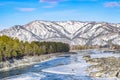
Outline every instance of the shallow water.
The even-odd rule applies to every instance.
[[[84,54],[88,54],[89,53],[85,51],[81,52],[77,52],[81,54],[77,54],[71,55],[68,57],[69,56],[65,57],[67,56],[58,57],[52,60],[45,62],[40,63],[33,65],[25,67],[16,68],[9,71],[1,72],[0,73],[0,80],[94,80],[87,75],[89,74],[85,74],[82,72],[83,68],[88,66],[89,64],[85,66],[84,67],[85,61],[81,59]],[[77,67],[75,66],[77,63]],[[74,72],[73,70],[74,68]]]

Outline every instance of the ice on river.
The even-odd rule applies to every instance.
[[[1,80],[39,80],[43,78],[44,77],[46,76],[38,73],[29,72],[24,74],[13,76],[14,77],[9,77]]]
[[[37,69],[38,72],[29,72],[22,74],[14,76],[11,76],[7,78],[1,80],[118,80],[115,78],[93,78],[89,77],[89,73],[85,73],[87,72],[85,70],[92,64],[88,63],[85,63],[87,62],[83,59],[83,55],[90,54],[91,57],[94,58],[108,57],[112,57],[112,56],[116,57],[120,57],[120,54],[116,54],[110,53],[100,52],[99,50],[95,50],[91,52],[94,52],[92,53],[85,52],[86,53],[82,54],[83,52],[78,52],[78,54],[70,55],[70,57],[57,57],[57,58],[46,62],[41,64],[42,63],[34,65],[33,66],[32,70],[33,69]],[[44,68],[41,68],[42,67]]]
[[[88,66],[88,64],[86,63],[82,64],[84,63],[74,63],[70,64],[61,66],[54,67],[52,68],[44,69],[41,71],[46,72],[58,74],[63,74],[76,75],[86,76],[86,73],[84,71]]]
[[[71,56],[71,63],[70,64],[62,65],[50,68],[44,69],[41,71],[45,72],[57,74],[61,74],[74,75],[87,76],[89,75],[87,74],[86,74],[84,70],[89,66],[90,66],[90,64],[85,62],[86,61],[81,58],[83,57],[78,55],[77,57],[76,55],[74,56],[75,55]],[[75,61],[80,61],[78,62]]]
[[[76,56],[71,56],[71,63],[70,64],[58,66],[50,68],[45,69],[41,70],[44,72],[56,74],[68,75],[81,76],[89,76],[89,73],[86,73],[85,71],[87,68],[88,67],[92,64],[86,63],[86,61],[81,57],[84,57],[80,54],[76,54]],[[105,53],[100,53],[102,52],[95,50],[97,51],[93,51],[96,52],[94,54],[90,54],[91,57],[94,58],[110,57],[113,57],[111,56],[116,57],[120,57],[120,54],[108,53],[103,52]],[[116,78],[94,78],[91,80],[116,80]],[[76,62],[77,61],[79,62]]]

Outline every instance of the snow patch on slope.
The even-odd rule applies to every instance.
[[[120,24],[114,24],[102,22],[99,23],[95,22],[89,22],[71,21],[38,21],[38,20],[29,23],[23,26],[18,25],[11,27],[13,28],[7,29],[0,31],[0,35],[6,35],[12,37],[16,37],[21,40],[26,41],[30,41],[28,42],[35,41],[51,41],[62,42],[69,43],[71,45],[105,45],[110,43],[113,44],[119,44],[120,46]]]

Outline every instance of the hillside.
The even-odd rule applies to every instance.
[[[22,26],[23,25],[16,25],[8,29],[7,29],[0,31],[0,35],[6,35],[12,37],[16,37],[21,40],[26,41],[30,41],[28,42],[35,41],[49,41],[64,42],[69,43],[71,45],[98,45],[115,44],[119,44],[120,46],[120,24],[109,23],[103,22],[89,22],[71,21],[41,21],[37,20],[35,21],[34,21]]]

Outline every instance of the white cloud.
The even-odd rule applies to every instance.
[[[107,2],[103,5],[106,7],[120,7],[120,2]]]
[[[17,10],[26,12],[30,12],[35,10],[35,8],[17,8]]]
[[[48,6],[43,6],[43,8],[52,8],[56,5],[46,5]]]
[[[58,3],[59,2],[61,1],[59,0],[40,0],[41,3],[51,3],[48,5],[43,6],[43,8],[51,8],[55,7]]]
[[[43,2],[54,3],[52,4],[57,3],[65,0],[40,0],[40,2]]]
[[[81,1],[99,1],[97,0],[78,0]]]

